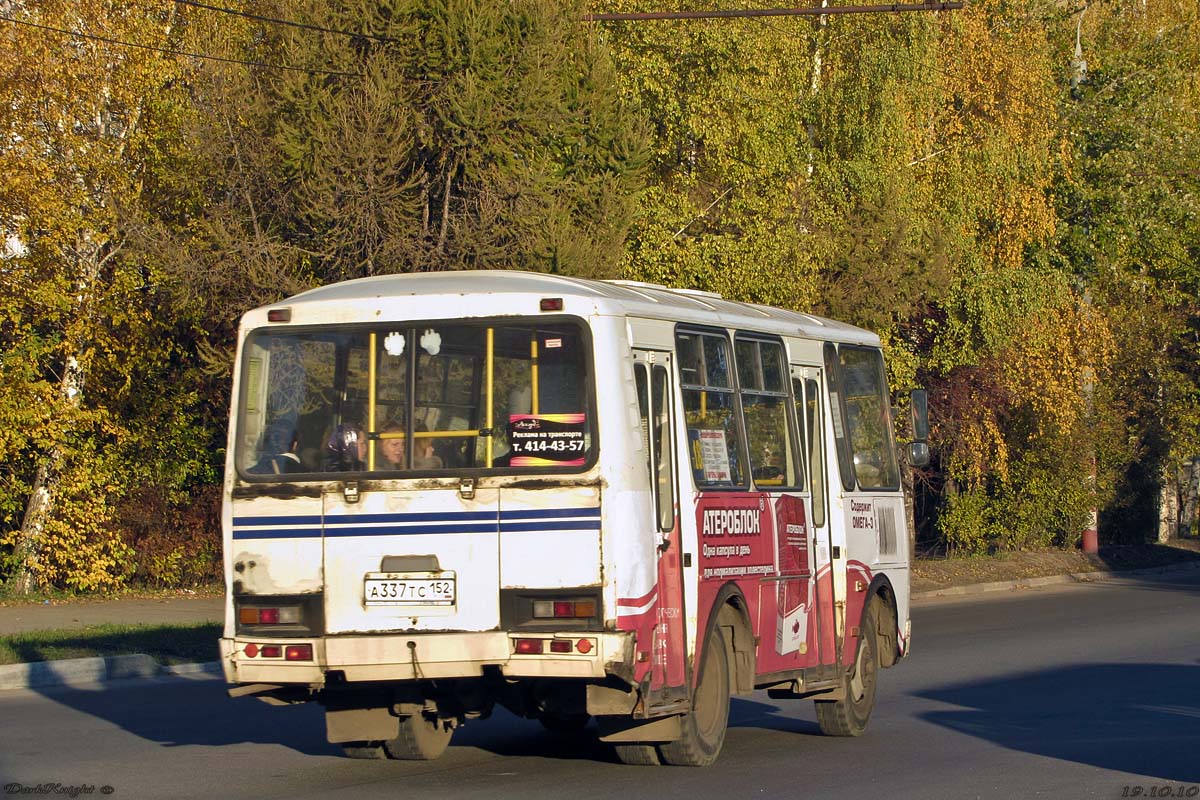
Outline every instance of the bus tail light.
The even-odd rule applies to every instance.
[[[242,624],[251,625],[280,625],[299,624],[301,619],[301,610],[299,606],[260,607],[250,606],[244,606],[239,609],[239,620]]]
[[[296,645],[289,645],[285,648],[284,657],[286,661],[313,661],[313,646],[310,644],[298,644]]]
[[[245,657],[250,658],[277,659],[281,658],[287,661],[313,661],[313,644],[286,645],[276,644],[262,644],[250,643],[245,645],[242,652]]]
[[[520,654],[542,654],[544,651],[545,640],[537,638],[519,638],[514,640],[515,653]]]
[[[534,600],[533,605],[533,618],[538,619],[566,619],[589,618],[596,616],[596,602],[592,599],[584,600]]]

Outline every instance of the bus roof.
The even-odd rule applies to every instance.
[[[753,330],[777,334],[876,345],[880,344],[876,334],[861,328],[806,313],[725,299],[715,293],[621,280],[596,280],[511,270],[478,270],[395,274],[343,281],[310,290],[269,306],[274,309],[284,305],[316,311],[318,306],[341,309],[369,306],[378,309],[362,316],[363,323],[380,317],[378,311],[401,311],[417,300],[422,318],[497,316],[496,298],[501,295],[512,301],[510,308],[530,308],[526,301],[532,301],[535,314],[540,298],[563,298],[565,313],[639,317]],[[467,300],[487,297],[486,313]],[[247,322],[253,324],[259,313],[249,312]],[[336,321],[351,321],[345,313],[338,313]],[[257,310],[265,318],[266,307]]]

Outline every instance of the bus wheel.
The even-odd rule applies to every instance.
[[[638,766],[660,766],[659,753],[653,744],[615,744],[614,749],[619,760],[624,764]]]
[[[441,756],[448,745],[454,730],[437,718],[430,719],[421,714],[413,714],[400,720],[399,736],[384,743],[388,755],[395,759],[410,760],[433,760]]]
[[[345,756],[354,759],[384,759],[388,756],[381,742],[361,742],[346,742],[341,745]]]
[[[680,766],[708,766],[715,761],[721,749],[727,728],[730,706],[730,669],[726,641],[720,625],[714,625],[706,640],[699,675],[699,682],[694,695],[692,710],[683,716],[681,723],[682,735],[678,740],[658,746],[664,763]]]
[[[834,701],[816,701],[816,709],[819,726],[825,735],[838,736],[858,736],[865,731],[874,706],[879,665],[877,638],[878,605],[873,601],[863,616],[856,658],[850,675],[845,699]]]

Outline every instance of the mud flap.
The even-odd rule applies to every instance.
[[[636,720],[629,717],[598,717],[600,741],[614,743],[641,742],[668,742],[677,740],[682,734],[680,715],[648,720]]]

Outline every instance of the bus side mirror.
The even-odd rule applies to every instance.
[[[927,390],[922,389],[913,389],[910,393],[910,404],[913,439],[908,446],[908,460],[913,467],[923,467],[929,463],[930,453],[927,442],[929,437],[928,406]]]

